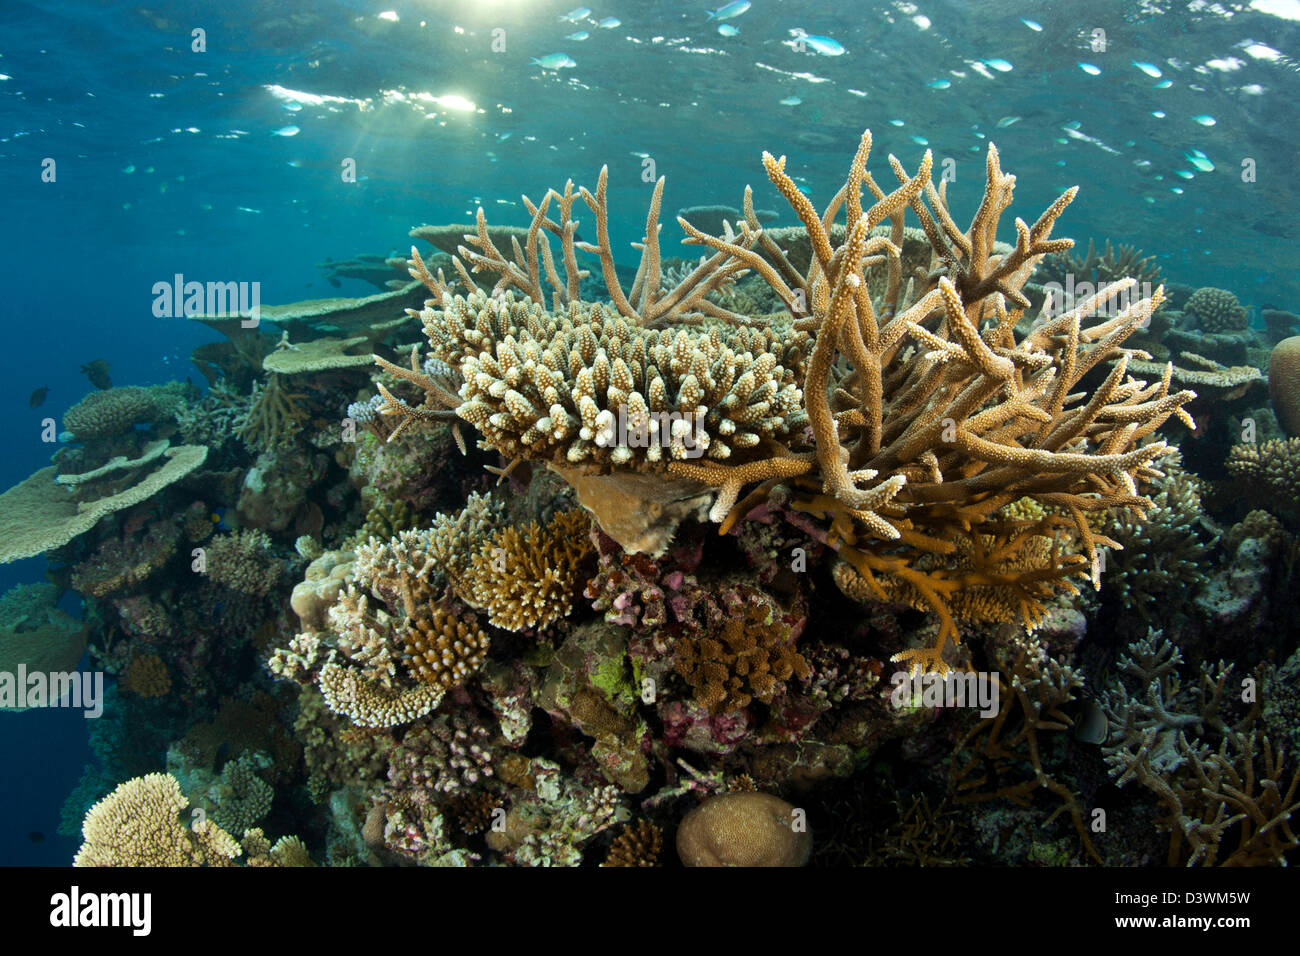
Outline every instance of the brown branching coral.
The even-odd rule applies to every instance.
[[[217,536],[207,546],[206,569],[212,580],[235,591],[252,595],[263,595],[269,592],[279,580],[281,566],[271,553],[271,539],[265,532],[245,530]]]
[[[920,558],[958,554],[958,541],[1004,504],[1026,496],[1070,516],[1085,548],[1095,562],[1095,542],[1083,512],[1144,504],[1135,482],[1156,475],[1149,463],[1164,443],[1139,444],[1195,394],[1170,394],[1168,372],[1153,385],[1126,377],[1128,353],[1120,345],[1159,305],[1160,293],[1086,329],[1082,321],[1133,285],[1131,280],[1113,284],[1017,342],[1013,327],[1027,301],[1019,290],[1043,255],[1069,248],[1069,241],[1049,239],[1054,222],[1075,195],[1069,190],[1030,227],[1017,219],[1017,245],[1005,254],[992,252],[998,220],[1011,201],[1015,178],[1002,173],[996,149],[989,147],[985,195],[968,231],[960,231],[949,216],[944,191],[929,183],[929,153],[911,178],[890,158],[900,188],[886,195],[864,169],[871,139],[865,134],[844,187],[821,216],[784,171],[784,162],[765,154],[764,166],[813,239],[814,258],[804,276],[789,266],[763,271],[743,247],[684,227],[693,239],[753,263],[788,304],[808,303],[812,313],[794,325],[816,331],[803,388],[826,511],[832,506],[878,541],[899,543],[885,552],[874,540],[850,557],[869,585],[880,571],[904,578],[941,616],[940,647],[905,655],[915,664],[942,669],[941,644],[956,633],[950,601]],[[918,216],[933,249],[931,272],[904,278],[897,263],[906,207]],[[863,269],[884,263],[891,271],[886,294],[876,303],[864,292]],[[1072,391],[1088,371],[1110,358],[1120,361],[1092,397]],[[1079,562],[1065,560],[1027,572],[1043,584],[1079,570]],[[847,214],[846,239],[835,249],[826,226],[843,206]],[[893,226],[890,239],[870,234],[887,217]],[[864,211],[858,194],[865,184],[877,201]],[[760,228],[751,221],[743,229],[747,238]],[[736,510],[756,504],[750,496]]]
[[[237,422],[236,433],[251,451],[264,451],[288,445],[307,420],[307,413],[299,404],[306,396],[290,391],[280,375],[271,373],[265,381],[255,384],[248,412]]]
[[[561,514],[544,526],[535,522],[523,527],[510,526],[491,535],[472,558],[463,578],[452,585],[460,598],[472,606],[487,612],[491,623],[506,630],[517,631],[546,626],[571,613],[574,598],[585,579],[580,571],[594,550],[588,534],[590,521],[585,512],[579,510]]]
[[[1138,247],[1122,244],[1114,248],[1109,239],[1105,240],[1103,250],[1099,253],[1090,238],[1086,255],[1082,257],[1067,251],[1050,254],[1044,258],[1042,271],[1034,276],[1036,280],[1060,281],[1063,285],[1068,277],[1073,277],[1074,283],[1090,282],[1096,287],[1131,277],[1139,282],[1156,286],[1162,283],[1163,277],[1154,255],[1144,256]]]
[[[166,666],[156,654],[141,654],[132,658],[126,674],[120,683],[121,688],[144,698],[154,698],[166,695],[171,690],[171,680]]]
[[[457,617],[444,606],[432,606],[428,612],[409,619],[401,636],[405,645],[406,665],[412,676],[422,683],[439,685],[445,690],[460,685],[468,676],[481,668],[491,640],[473,621]]]
[[[645,819],[638,819],[622,828],[611,844],[604,867],[654,867],[659,865],[659,860],[662,849],[662,832],[656,825]]]
[[[694,689],[696,702],[715,714],[732,712],[745,708],[754,698],[769,704],[785,687],[785,682],[794,676],[804,681],[810,677],[809,665],[795,647],[797,632],[780,608],[757,592],[752,593],[738,592],[720,629],[701,636],[682,636],[674,647],[674,668]]]

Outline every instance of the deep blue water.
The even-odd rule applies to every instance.
[[[821,205],[840,184],[863,128],[876,134],[871,169],[885,183],[891,151],[913,170],[926,146],[956,165],[949,196],[966,216],[981,194],[985,145],[995,140],[1007,170],[1019,175],[1015,211],[1030,218],[1070,184],[1083,188],[1056,233],[1136,244],[1156,255],[1168,279],[1233,289],[1247,305],[1300,310],[1300,206],[1294,168],[1300,137],[1300,1],[1176,3],[921,0],[911,3],[756,0],[723,37],[701,3],[612,0],[579,25],[561,20],[576,0],[313,2],[5,2],[0,8],[0,322],[0,408],[6,436],[0,478],[6,488],[45,464],[51,449],[38,440],[41,418],[57,417],[91,388],[78,367],[96,358],[111,362],[115,384],[147,384],[196,375],[187,354],[213,334],[150,314],[152,285],[178,273],[202,281],[259,281],[264,303],[373,292],[359,281],[331,289],[317,264],[326,258],[406,251],[412,225],[468,219],[481,203],[495,223],[524,223],[520,192],[535,197],[569,177],[593,187],[600,165],[609,164],[616,248],[640,237],[651,186],[641,178],[647,157],[668,181],[664,211],[704,202],[739,205],[745,183],[754,184],[757,204],[790,215],[762,174],[760,150],[790,155],[789,169]],[[87,756],[81,715],[57,712],[0,715],[0,863],[66,863],[72,844],[53,835],[59,807]],[[835,39],[847,52],[829,57],[787,46],[795,29]],[[0,588],[42,578],[42,560],[0,567]],[[577,64],[547,71],[529,60],[563,52]],[[355,159],[358,182],[342,182],[341,163]],[[50,388],[44,407],[28,408],[31,391]],[[194,29],[204,30],[206,52],[191,50]],[[44,160],[55,162],[55,182],[42,182]],[[1091,48],[1096,29],[1105,30],[1106,51]],[[594,25],[606,15],[622,20],[614,29]],[[1197,150],[1214,169],[1195,168]],[[678,234],[669,214],[664,239]]]

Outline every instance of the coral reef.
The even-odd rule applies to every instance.
[[[650,466],[718,493],[709,515],[726,530],[762,501],[775,483],[797,479],[808,486],[805,508],[832,522],[837,549],[881,599],[878,574],[902,579],[941,618],[936,645],[904,654],[917,667],[943,669],[942,644],[957,637],[951,601],[970,587],[997,588],[1033,624],[1045,597],[1096,560],[1096,544],[1083,513],[1146,506],[1136,482],[1156,476],[1149,463],[1165,446],[1144,440],[1172,415],[1195,396],[1190,390],[1171,394],[1168,375],[1153,383],[1126,378],[1129,353],[1121,344],[1160,305],[1160,292],[1091,327],[1082,321],[1133,284],[1117,282],[1017,341],[1014,326],[1027,301],[1019,290],[1043,256],[1071,246],[1048,236],[1075,192],[1067,192],[1030,227],[1019,227],[1016,247],[995,253],[992,240],[1015,185],[990,147],[984,199],[968,231],[952,223],[943,190],[931,184],[929,153],[914,177],[893,163],[900,186],[887,195],[865,169],[872,138],[865,134],[846,183],[822,215],[796,187],[780,161],[765,153],[766,172],[804,224],[814,255],[802,274],[764,234],[747,194],[740,236],[713,237],[681,221],[690,240],[716,252],[662,298],[658,217],[663,181],[652,196],[640,266],[630,294],[619,286],[607,237],[606,172],[594,190],[549,191],[534,212],[526,240],[509,260],[493,242],[480,212],[477,234],[460,251],[472,269],[498,274],[493,300],[483,298],[456,259],[468,297],[453,295],[450,283],[432,275],[414,250],[411,271],[434,296],[420,315],[432,354],[460,373],[464,384],[458,397],[414,369],[396,370],[426,393],[418,407],[391,396],[381,410],[411,424],[447,407],[482,431],[486,445],[512,457],[576,464],[610,474]],[[1076,528],[1085,556],[1055,554],[1016,575],[987,566],[971,528],[1010,501],[1028,496],[1057,509]],[[754,270],[772,287],[791,318],[754,330],[751,321],[712,304],[706,295],[743,267]],[[599,254],[612,308],[580,307],[575,249]],[[667,443],[648,442],[650,413],[702,411],[705,458],[687,462],[684,419],[655,433]],[[899,263],[907,209],[920,219],[935,269],[905,276]],[[580,198],[597,217],[598,244],[575,243],[572,207]],[[1116,359],[1114,370],[1084,404],[1071,391],[1096,364]],[[1007,536],[1004,551],[1061,525],[1054,515],[1038,528]],[[875,302],[861,278],[874,267],[889,279]],[[565,279],[555,269],[548,233],[560,239]],[[847,225],[839,243],[827,226],[843,208]],[[972,566],[953,569],[944,557],[964,551]],[[702,331],[672,330],[673,322],[694,322]],[[868,210],[860,202],[863,185],[876,197]],[[813,434],[810,448],[802,437],[805,419]],[[871,233],[889,219],[889,237]],[[547,312],[545,279],[556,311]],[[760,487],[737,504],[746,485]]]
[[[526,224],[418,227],[437,254],[370,255],[329,267],[385,289],[377,295],[265,306],[266,329],[233,314],[192,317],[223,337],[193,350],[208,394],[186,384],[109,387],[72,407],[50,466],[0,497],[0,561],[48,554],[47,581],[0,595],[0,668],[74,669],[83,652],[109,679],[102,718],[89,723],[92,758],[63,812],[71,828],[85,819],[80,863],[110,865],[657,866],[672,839],[683,865],[1035,866],[1282,863],[1294,858],[1297,639],[1290,619],[1299,557],[1296,456],[1262,397],[1268,344],[1272,405],[1288,430],[1288,321],[1270,306],[1258,333],[1231,292],[1160,284],[1154,257],[1108,243],[1077,257],[1055,232],[1074,189],[1028,223],[1010,214],[1016,181],[989,147],[962,226],[927,152],[913,170],[891,156],[879,183],[868,169],[871,135],[863,136],[838,192],[815,205],[784,160],[764,154],[763,167],[798,223],[775,228],[747,189],[740,207],[690,207],[677,220],[699,259],[666,258],[660,224],[665,181],[652,184],[635,263],[618,261],[608,173],[525,200]],[[1065,313],[1041,309],[1043,286],[1065,268],[1076,294]]]

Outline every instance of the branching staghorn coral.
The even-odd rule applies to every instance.
[[[1101,698],[1110,726],[1110,738],[1103,752],[1118,787],[1136,781],[1157,796],[1162,811],[1156,822],[1158,829],[1169,833],[1168,865],[1285,865],[1283,854],[1300,845],[1289,819],[1300,809],[1300,770],[1293,772],[1288,786],[1283,772],[1284,751],[1256,728],[1260,712],[1259,703],[1233,705],[1230,680],[1232,665],[1202,663],[1199,679],[1188,688],[1179,680],[1180,649],[1155,629],[1133,644],[1117,664],[1119,672]]]
[[[618,285],[608,236],[604,170],[595,191],[551,191],[535,206],[526,242],[512,239],[512,260],[492,243],[480,210],[477,233],[461,251],[471,268],[500,276],[491,299],[479,293],[461,260],[454,263],[470,296],[456,296],[441,274],[434,278],[414,250],[410,270],[433,294],[420,316],[434,356],[461,374],[465,384],[454,397],[416,369],[398,370],[428,396],[421,407],[387,396],[382,411],[413,423],[452,407],[506,457],[545,460],[574,482],[572,467],[614,477],[668,471],[675,501],[704,489],[718,489],[710,515],[726,532],[781,482],[797,482],[808,510],[832,521],[830,542],[880,601],[902,588],[940,615],[937,646],[904,653],[911,666],[943,670],[942,647],[957,635],[958,594],[977,587],[1001,590],[997,603],[1031,626],[1043,615],[1043,601],[1090,567],[1096,581],[1098,538],[1084,514],[1148,506],[1137,485],[1160,475],[1150,463],[1165,447],[1150,437],[1171,414],[1191,425],[1181,406],[1196,396],[1190,391],[1171,393],[1169,370],[1153,383],[1128,376],[1128,360],[1149,356],[1121,345],[1159,307],[1162,291],[1090,325],[1084,322],[1135,284],[1119,281],[1017,340],[1014,326],[1029,303],[1020,290],[1042,257],[1073,245],[1049,234],[1076,190],[1066,192],[1030,226],[1017,218],[1014,247],[994,245],[999,221],[1011,202],[1015,178],[1002,172],[996,148],[989,149],[984,197],[968,230],[958,228],[947,209],[945,183],[933,185],[929,152],[913,177],[891,156],[898,187],[887,194],[865,169],[872,138],[866,133],[844,186],[820,214],[795,185],[779,159],[763,154],[769,177],[802,220],[813,254],[801,273],[763,230],[747,190],[739,235],[709,236],[678,218],[689,240],[714,252],[668,293],[662,294],[658,222],[663,180],[652,197],[636,280],[628,293]],[[706,298],[744,268],[761,275],[793,318],[754,329],[755,319],[728,312]],[[580,303],[576,250],[598,254],[612,302],[607,308]],[[931,246],[930,268],[904,276],[900,256],[908,208]],[[1026,496],[1051,510],[1037,524],[982,526],[1003,506]],[[597,217],[597,245],[577,243],[573,208],[579,197]],[[691,413],[703,413],[704,458],[692,462],[685,443]],[[1112,371],[1094,392],[1076,391],[1085,374],[1114,360]],[[661,552],[667,536],[623,534],[620,542]],[[1043,560],[1018,568],[1010,553],[1032,546]],[[666,444],[649,424],[655,413],[670,413]],[[606,528],[612,518],[579,489],[579,498]],[[886,270],[883,294],[871,300],[871,270]],[[561,279],[548,237],[558,238],[565,275]],[[985,560],[979,534],[990,535],[995,560]],[[863,208],[864,187],[876,201]]]

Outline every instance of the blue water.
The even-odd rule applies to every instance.
[[[537,198],[569,177],[591,186],[608,163],[615,249],[640,238],[653,179],[667,175],[665,211],[707,202],[739,205],[745,184],[754,185],[757,205],[791,216],[762,173],[761,150],[790,155],[788,169],[821,206],[840,184],[863,128],[875,133],[871,170],[887,186],[889,152],[913,170],[927,144],[956,174],[948,193],[959,219],[972,213],[982,191],[984,151],[996,141],[1005,169],[1019,175],[1015,210],[1030,216],[1072,184],[1082,189],[1056,234],[1135,244],[1155,255],[1169,280],[1232,288],[1246,305],[1300,310],[1300,205],[1294,168],[1300,137],[1300,2],[1223,2],[1193,13],[1171,0],[1042,3],[996,0],[901,3],[756,0],[723,37],[706,4],[617,0],[595,7],[586,28],[560,19],[574,0],[479,2],[162,2],[6,2],[0,8],[0,313],[6,338],[0,353],[0,408],[5,427],[0,486],[9,487],[46,463],[51,449],[38,440],[41,419],[59,416],[91,388],[78,367],[96,358],[111,362],[114,384],[148,384],[197,376],[188,352],[215,334],[151,314],[152,286],[179,273],[201,281],[259,281],[264,303],[375,291],[351,279],[332,289],[317,264],[362,253],[405,253],[412,225],[469,219],[481,204],[495,223],[525,223],[521,192]],[[66,863],[71,845],[54,837],[54,817],[87,757],[79,714],[1,714],[0,862]],[[0,567],[0,588],[42,578],[43,560]],[[845,54],[828,57],[790,45],[796,31],[835,39]],[[552,71],[529,63],[562,51],[577,65]],[[671,246],[678,227],[665,215],[666,253],[699,254]],[[41,409],[27,407],[30,392],[51,389]],[[1214,166],[1208,173],[1188,163],[1196,149]],[[342,181],[342,163],[354,159],[358,181]],[[192,51],[194,29],[204,30],[206,52]],[[1105,30],[1106,51],[1092,49],[1094,29]],[[54,160],[55,182],[41,181],[46,159]],[[622,21],[615,29],[594,26],[607,15]]]

